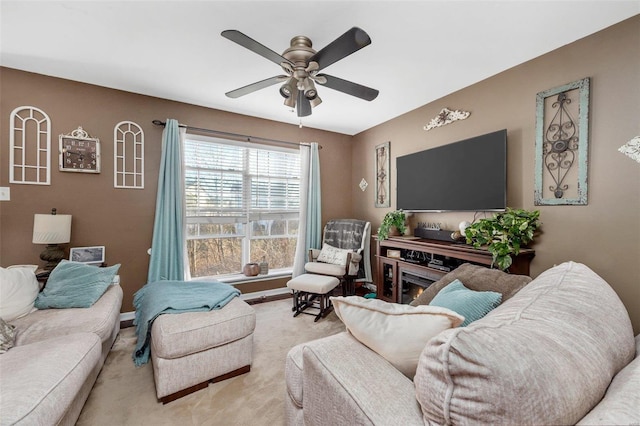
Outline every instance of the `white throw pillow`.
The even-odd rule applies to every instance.
[[[362,343],[386,359],[396,368],[412,380],[414,376],[420,355],[427,342],[434,336],[447,329],[457,327],[464,321],[464,317],[446,308],[424,305],[418,306],[390,303],[377,299],[367,299],[356,295],[346,297],[331,297],[336,313],[351,334]]]
[[[21,266],[16,267],[0,268],[0,316],[4,321],[8,322],[26,315],[34,310],[34,303],[39,291],[39,284],[35,275],[36,266],[30,265]]]
[[[320,262],[346,266],[347,258],[348,254],[353,252],[352,250],[336,248],[328,244],[323,244],[322,249],[317,259],[319,263]]]

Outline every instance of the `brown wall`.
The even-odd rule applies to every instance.
[[[10,186],[11,202],[0,202],[0,265],[23,264],[41,264],[39,254],[44,247],[32,244],[33,217],[34,213],[48,213],[54,207],[62,214],[72,214],[72,238],[67,247],[105,245],[107,264],[121,263],[120,275],[124,293],[123,312],[131,311],[133,295],[146,281],[155,205],[158,170],[160,160],[162,127],[152,125],[151,120],[173,118],[192,126],[289,141],[315,141],[323,145],[320,154],[323,196],[323,219],[350,216],[351,206],[347,201],[351,195],[350,188],[341,184],[350,180],[351,160],[351,136],[299,127],[141,95],[0,67],[1,102],[0,107],[0,186]],[[8,184],[9,115],[14,108],[25,105],[38,107],[48,114],[52,123],[52,169],[50,186]],[[143,190],[113,188],[113,128],[119,121],[130,120],[142,126],[145,133],[145,186]],[[93,137],[100,138],[102,145],[102,173],[96,174],[58,172],[58,135],[69,133],[80,125]],[[285,286],[282,280],[251,282],[240,288],[244,293]]]
[[[640,15],[626,21],[459,91],[359,134],[354,137],[352,158],[364,158],[369,161],[354,161],[351,178],[354,216],[370,220],[375,231],[388,209],[374,209],[374,191],[372,185],[363,193],[356,187],[362,178],[374,183],[373,156],[375,145],[391,140],[392,208],[395,208],[395,157],[468,138],[504,128],[508,129],[508,206],[541,210],[542,234],[536,241],[531,273],[535,276],[553,265],[569,260],[585,263],[609,282],[627,307],[636,333],[640,331],[640,165],[616,150],[639,133],[640,101]],[[533,206],[536,93],[585,77],[591,77],[591,87],[588,184],[588,206]],[[412,226],[418,221],[441,222],[445,229],[456,229],[461,220],[473,220],[473,213],[422,213],[410,218]],[[471,111],[470,118],[428,131],[423,128],[443,107]]]

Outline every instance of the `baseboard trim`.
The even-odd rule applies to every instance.
[[[290,297],[291,293],[289,289],[285,287],[281,288],[243,294],[239,297],[249,304],[259,303],[283,299]],[[135,311],[130,312],[125,312],[120,314],[120,328],[125,328],[132,327],[135,316]]]

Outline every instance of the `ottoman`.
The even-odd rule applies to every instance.
[[[287,282],[287,287],[293,291],[293,305],[294,317],[302,313],[316,316],[313,322],[317,322],[320,318],[324,317],[331,312],[332,306],[329,296],[333,289],[338,286],[340,282],[337,277],[313,274],[302,274]],[[308,307],[318,307],[319,313],[304,312]]]
[[[192,312],[177,314],[164,314],[157,317],[153,323],[151,333],[151,354],[157,397],[164,404],[193,392],[207,387],[209,382],[216,382],[249,372],[252,361],[253,337],[255,326],[255,313],[253,308],[236,296],[221,309],[204,312]]]

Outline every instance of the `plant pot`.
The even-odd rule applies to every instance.
[[[258,263],[248,263],[246,264],[245,264],[242,271],[244,275],[250,277],[257,276],[260,272],[260,267]]]
[[[388,236],[400,236],[402,235],[398,230],[396,226],[391,226],[389,229]]]

